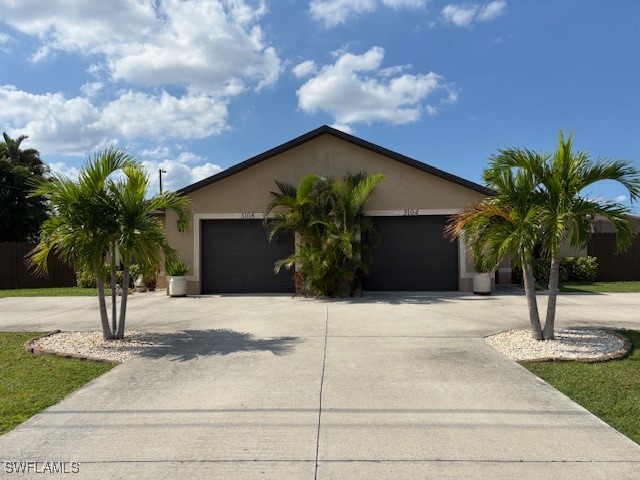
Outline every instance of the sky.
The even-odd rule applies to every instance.
[[[574,146],[595,158],[629,159],[640,169],[640,3],[636,0],[494,0],[490,1],[414,0],[53,0],[0,0],[0,128],[12,136],[29,135],[23,146],[37,148],[54,172],[74,177],[88,156],[110,145],[129,149],[149,169],[152,191],[158,188],[158,169],[164,169],[163,186],[174,191],[326,124],[479,184],[488,158],[502,148],[521,147],[548,153],[555,149],[559,129],[574,130]],[[588,196],[630,204],[624,189],[615,183],[602,183],[585,192]]]

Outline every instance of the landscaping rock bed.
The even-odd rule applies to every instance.
[[[549,340],[539,341],[532,338],[530,330],[513,330],[490,336],[485,339],[489,344],[513,360],[518,361],[568,361],[597,362],[624,358],[632,348],[631,342],[625,337],[609,330],[597,328],[576,328],[574,329],[556,330],[555,340]]]
[[[141,352],[158,344],[159,335],[151,333],[135,331],[126,331],[124,340],[103,340],[101,332],[66,332],[56,331],[26,343],[25,349],[37,355],[43,355],[54,354],[66,357],[114,363],[121,363],[130,359]]]

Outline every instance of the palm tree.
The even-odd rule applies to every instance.
[[[502,151],[499,156],[493,157],[482,175],[488,187],[495,191],[495,195],[465,209],[452,217],[446,228],[446,235],[453,240],[461,235],[478,262],[482,263],[488,271],[495,269],[506,255],[510,255],[514,263],[522,268],[533,339],[542,339],[542,330],[537,303],[533,270],[533,252],[539,237],[540,223],[539,211],[531,194],[536,184],[536,179],[527,173],[504,168],[500,164],[500,156],[507,152]],[[522,151],[518,154],[525,156],[527,162],[540,163],[543,159],[531,152]]]
[[[188,199],[169,192],[147,198],[149,183],[142,166],[127,151],[109,148],[95,154],[85,163],[77,182],[61,175],[55,176],[49,181],[38,182],[33,194],[46,196],[52,207],[54,215],[43,223],[40,242],[31,253],[30,260],[35,269],[46,272],[48,255],[54,250],[66,262],[77,269],[88,269],[95,274],[98,291],[99,307],[104,339],[120,339],[124,337],[130,266],[134,256],[143,271],[158,271],[162,254],[168,259],[175,258],[175,250],[167,243],[161,221],[152,215],[153,210],[170,209],[177,212],[181,228],[187,228],[191,218]],[[110,325],[106,304],[104,282],[104,265],[107,257],[111,257],[111,300],[112,312]],[[123,268],[123,286],[119,317],[117,313],[115,258],[117,251],[120,255]],[[114,178],[116,172],[122,173],[120,179]]]
[[[274,198],[267,208],[265,222],[270,229],[270,239],[282,232],[297,234],[297,251],[291,256],[276,263],[276,272],[283,266],[289,269],[298,264],[309,292],[317,296],[339,296],[352,295],[359,286],[360,274],[369,270],[368,246],[362,240],[362,236],[374,231],[372,220],[364,215],[364,205],[376,186],[385,177],[381,174],[367,175],[363,173],[338,179],[308,175],[301,179],[297,187],[277,182],[280,192],[271,192]]]
[[[568,241],[573,248],[586,248],[593,229],[593,222],[596,217],[603,217],[611,221],[616,230],[618,251],[626,250],[630,246],[633,239],[633,221],[630,216],[630,209],[617,202],[589,198],[584,193],[586,189],[595,183],[606,180],[618,182],[627,189],[631,201],[635,201],[640,194],[640,173],[630,162],[608,159],[592,160],[585,151],[572,152],[573,131],[565,141],[563,133],[560,129],[557,149],[553,155],[547,155],[544,162],[533,164],[523,162],[519,156],[512,153],[502,156],[500,165],[505,168],[527,171],[539,180],[536,190],[536,201],[540,208],[542,233],[541,242],[543,252],[550,262],[549,292],[546,317],[543,335],[544,339],[554,339],[556,306],[559,284],[560,250],[562,245]]]
[[[39,225],[47,218],[48,210],[45,200],[41,197],[29,197],[29,183],[35,177],[44,177],[49,171],[48,166],[41,161],[38,151],[34,149],[21,149],[21,143],[28,137],[23,135],[13,140],[7,133],[3,133],[4,142],[0,142],[0,242],[32,242],[37,240]]]
[[[608,218],[616,228],[618,250],[624,250],[631,244],[633,237],[633,224],[629,209],[618,202],[596,200],[584,196],[585,189],[597,182],[604,180],[614,180],[626,188],[633,202],[640,196],[640,173],[629,162],[604,159],[593,162],[585,152],[572,152],[572,132],[566,142],[560,130],[558,147],[554,155],[542,154],[519,148],[500,150],[499,154],[491,157],[490,165],[483,175],[489,187],[496,191],[496,195],[454,216],[447,230],[452,238],[464,233],[474,253],[487,255],[489,262],[497,266],[506,253],[511,253],[514,261],[522,267],[533,335],[538,340],[554,340],[555,318],[559,281],[560,247],[568,240],[573,248],[584,248],[588,243],[596,216]],[[535,280],[533,276],[532,255],[536,244],[541,244],[543,253],[550,259],[549,293],[544,328],[541,328],[535,296]]]
[[[3,132],[4,142],[0,143],[0,158],[4,157],[15,166],[22,166],[28,168],[31,173],[37,174],[41,175],[48,172],[48,167],[41,161],[38,150],[32,148],[24,149],[20,149],[22,142],[29,137],[24,134],[15,139],[11,138],[6,132]]]

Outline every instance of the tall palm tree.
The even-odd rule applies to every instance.
[[[277,182],[280,192],[272,192],[274,198],[267,208],[265,222],[270,229],[270,238],[282,232],[293,233],[297,236],[297,250],[293,255],[276,263],[276,271],[283,266],[290,269],[297,264],[305,278],[306,286],[309,292],[317,296],[339,296],[352,295],[358,286],[360,272],[368,272],[370,262],[366,254],[368,246],[362,240],[363,236],[374,230],[372,220],[364,215],[364,205],[374,189],[385,177],[381,174],[367,175],[363,173],[339,179],[309,175],[302,178],[297,187]]]
[[[161,221],[150,214],[155,210],[170,209],[177,213],[182,228],[188,226],[191,216],[188,199],[169,192],[147,198],[149,182],[142,166],[127,151],[109,148],[90,157],[84,166],[77,182],[58,174],[49,181],[38,182],[33,195],[42,195],[48,198],[54,214],[42,224],[41,241],[31,253],[30,260],[35,269],[46,272],[48,255],[54,250],[65,262],[78,269],[88,269],[95,274],[98,291],[99,307],[104,339],[122,339],[124,335],[130,267],[134,256],[144,272],[158,270],[162,253],[167,259],[175,258],[175,250],[167,243]],[[111,325],[107,311],[103,274],[104,264],[108,257],[112,258],[111,281],[112,292],[111,301]],[[119,317],[117,313],[115,262],[116,250],[120,255],[123,267],[123,286]],[[115,172],[120,172],[121,178],[116,178]]]
[[[631,210],[618,202],[590,198],[585,195],[585,190],[595,183],[606,180],[618,182],[627,189],[631,201],[635,201],[640,195],[640,173],[630,162],[606,159],[592,160],[585,151],[572,152],[573,131],[565,141],[564,133],[560,129],[557,148],[553,155],[546,156],[544,162],[537,164],[524,163],[517,155],[506,155],[501,158],[501,167],[526,171],[539,180],[536,190],[536,201],[540,208],[542,233],[541,240],[543,252],[550,261],[549,294],[543,337],[547,339],[554,339],[556,308],[559,285],[560,251],[562,245],[568,241],[573,248],[585,248],[593,230],[593,222],[596,217],[603,217],[611,221],[617,232],[617,247],[619,251],[627,249],[633,240],[633,221],[630,216]]]
[[[38,150],[31,148],[21,149],[21,143],[29,137],[25,135],[22,135],[13,140],[6,132],[3,132],[4,142],[0,143],[0,157],[4,157],[14,165],[28,168],[30,172],[41,175],[48,172],[48,167],[44,164],[40,158]]]
[[[0,142],[0,242],[32,242],[37,240],[39,225],[47,218],[48,212],[47,204],[42,197],[29,197],[29,183],[35,177],[43,177],[49,172],[49,168],[41,161],[38,151],[34,149],[22,149],[21,144],[28,137],[23,135],[14,140],[7,133],[3,133],[4,142]]]

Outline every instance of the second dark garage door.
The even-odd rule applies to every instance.
[[[448,217],[444,216],[415,216],[401,217],[375,217],[374,220],[380,236],[380,245],[373,250],[373,262],[371,272],[364,281],[362,289],[373,291],[451,291],[458,290],[458,249],[457,242],[451,242],[445,238],[443,233]]]
[[[293,236],[282,236],[269,242],[266,230],[260,220],[206,220],[201,223],[202,293],[280,293],[293,292],[292,272],[283,268],[277,276],[274,272],[274,261],[290,256],[294,250]]]

